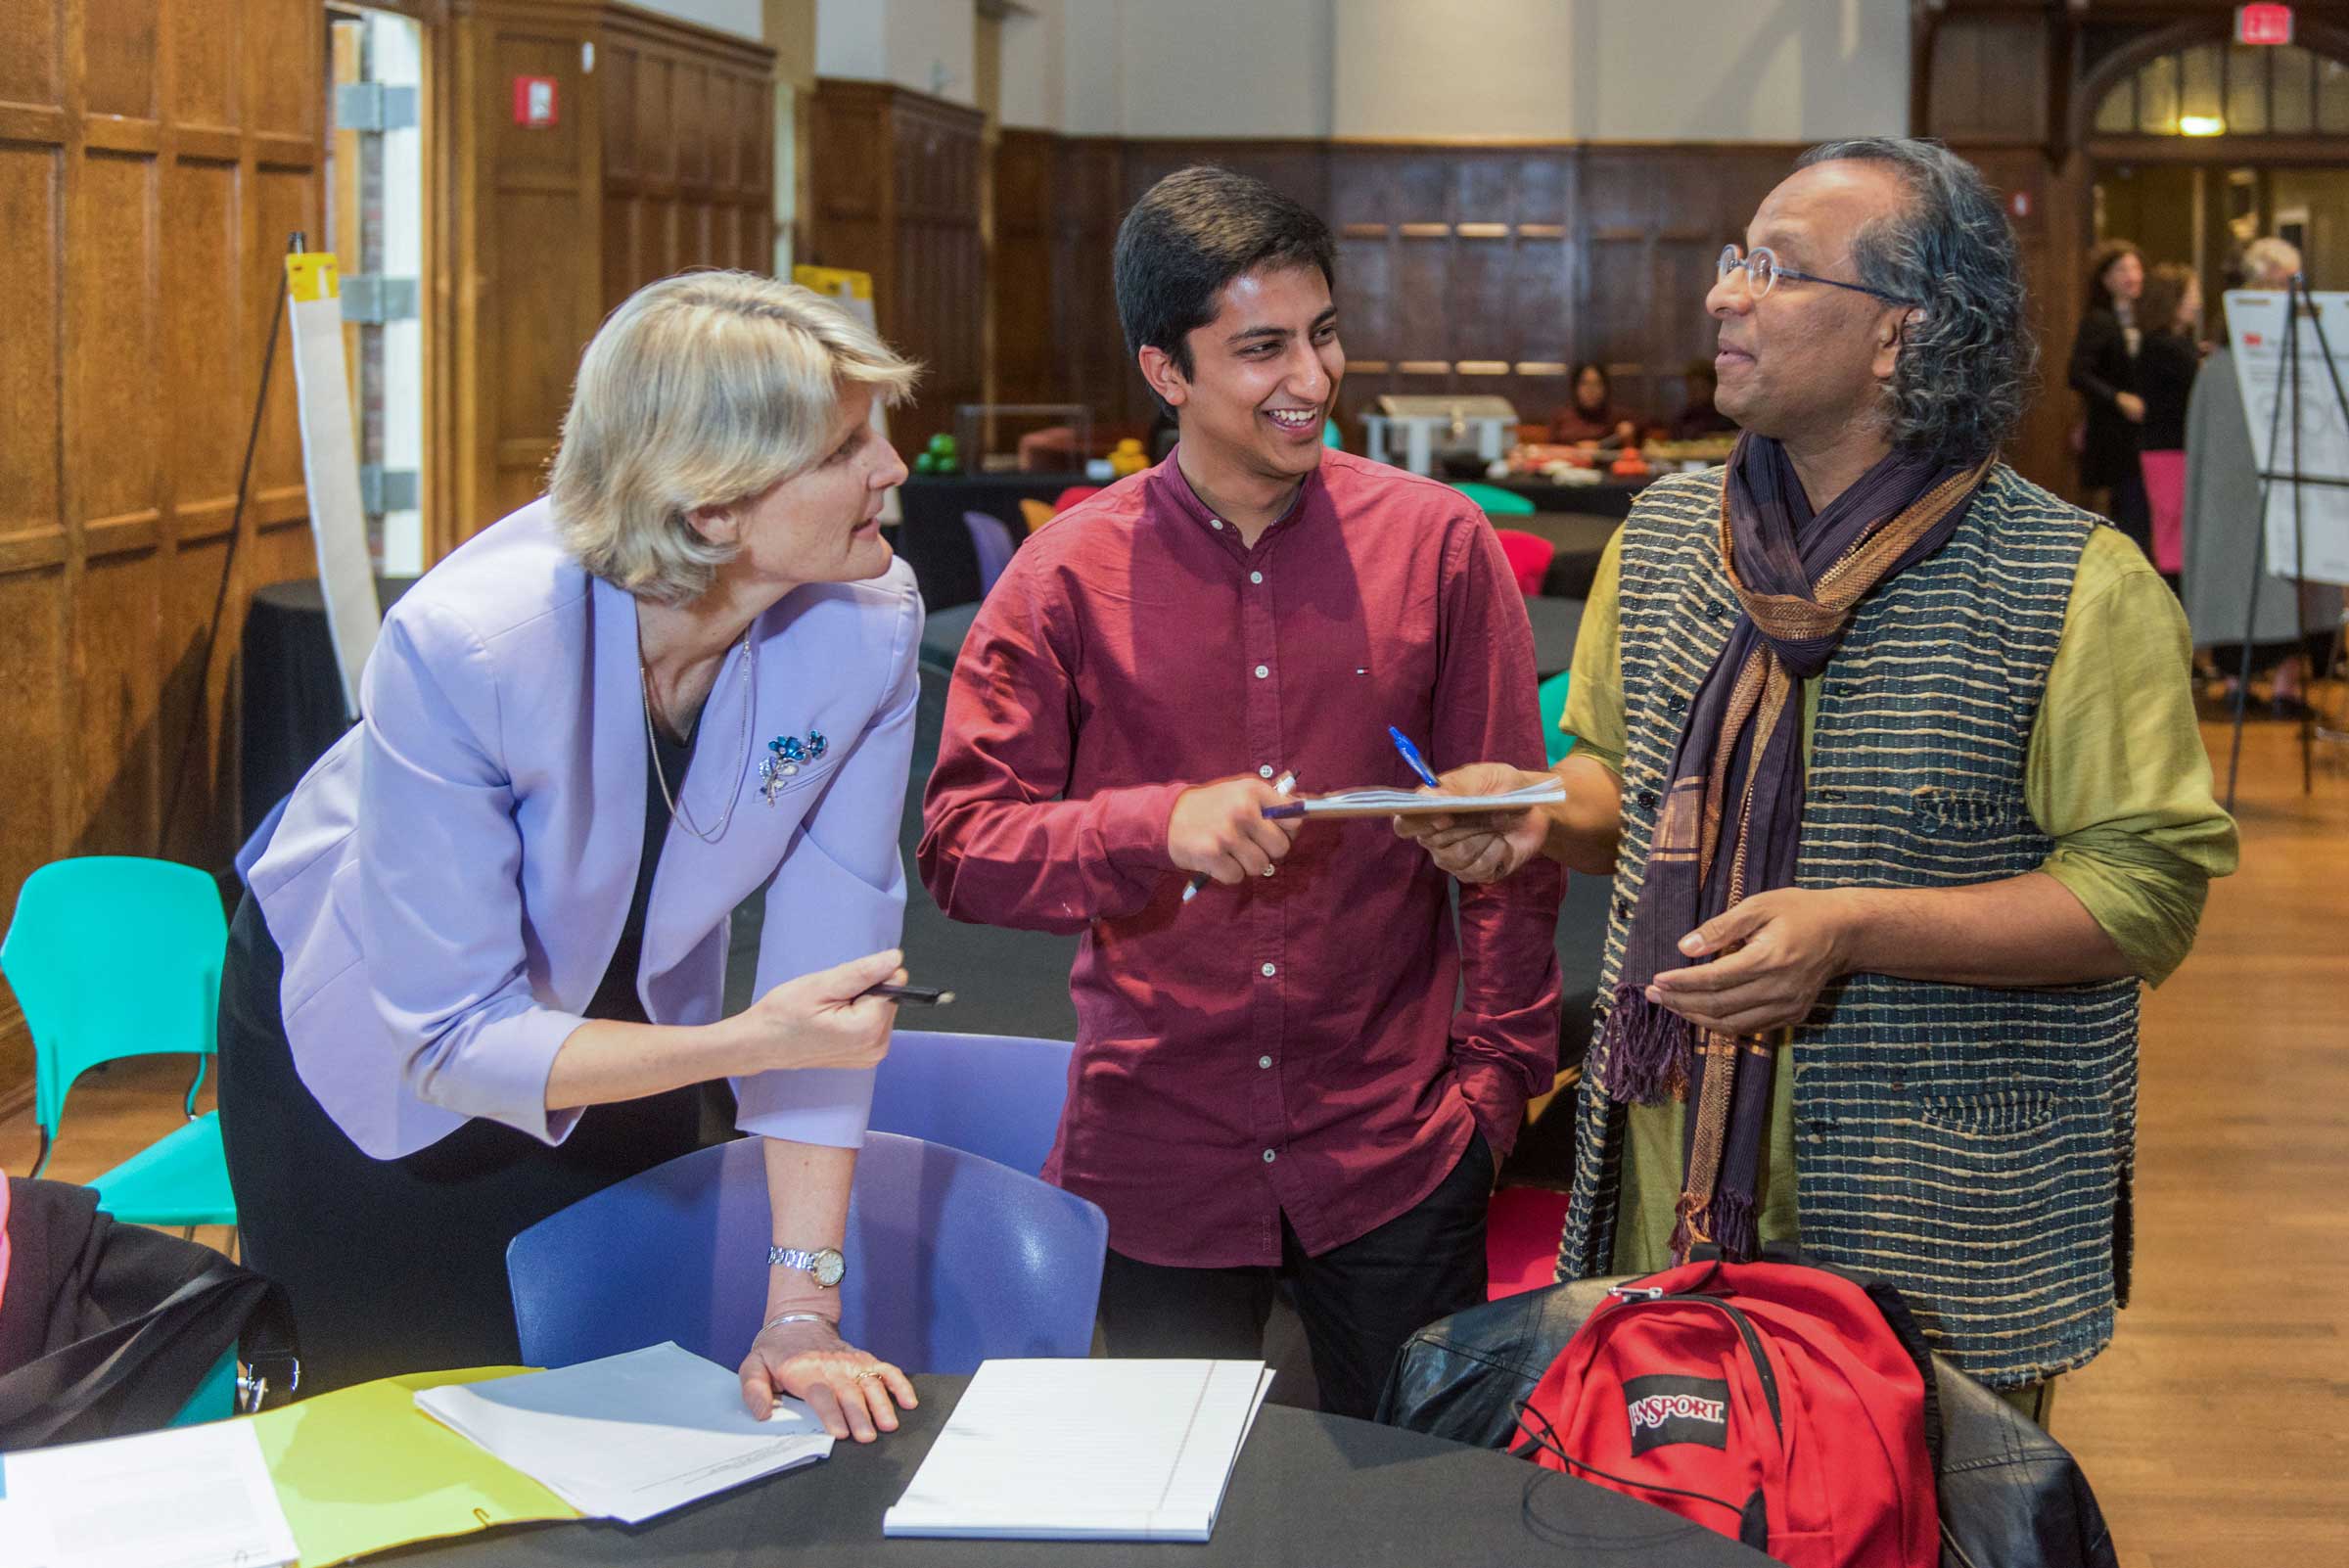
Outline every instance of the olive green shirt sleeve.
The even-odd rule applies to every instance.
[[[1577,755],[1589,755],[1620,779],[1628,744],[1626,712],[1621,682],[1619,592],[1623,530],[1619,529],[1609,540],[1586,600],[1585,612],[1579,626],[1566,700],[1559,721],[1559,730],[1576,738]]]
[[[2070,890],[2144,979],[2157,986],[2177,968],[2192,945],[2210,879],[2232,873],[2237,861],[2236,826],[2215,801],[2211,768],[2192,705],[2190,635],[2181,605],[2140,550],[2118,530],[2096,529],[2083,552],[2029,748],[2024,781],[2028,809],[2056,847],[2040,868]]]

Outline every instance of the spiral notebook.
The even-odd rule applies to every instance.
[[[1260,1360],[1014,1360],[986,1361],[980,1368],[898,1502],[885,1513],[884,1536],[996,1539],[1209,1541],[1233,1466],[1273,1375]]]

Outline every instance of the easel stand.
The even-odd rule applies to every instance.
[[[2305,474],[2301,454],[2302,399],[2301,320],[2310,322],[2335,402],[2345,425],[2349,425],[2349,399],[2327,337],[2322,313],[2308,301],[2304,276],[2296,274],[2288,281],[2283,332],[2279,353],[2277,394],[2271,414],[2267,449],[2270,460],[2261,472],[2258,539],[2249,589],[2234,697],[2226,807],[2234,810],[2261,587],[2268,571],[2268,517],[2273,486],[2280,481],[2291,485],[2294,542],[2292,569],[2294,642],[2303,643],[2300,603],[2305,584],[2306,538],[2303,500],[2307,486],[2349,488],[2349,480]],[[2312,705],[2304,700],[2299,721],[2304,794],[2313,792],[2313,749],[2320,736]],[[2290,412],[2290,468],[2279,470],[2277,437],[2288,401]],[[2326,728],[2321,737],[2329,742],[2349,741],[2349,736]],[[2336,627],[2333,647],[2339,648],[2340,632]]]

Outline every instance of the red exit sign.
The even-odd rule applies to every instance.
[[[2238,42],[2247,45],[2289,45],[2293,37],[2293,14],[2291,6],[2280,4],[2247,4],[2237,8],[2235,36]]]

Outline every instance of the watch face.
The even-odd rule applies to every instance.
[[[839,1250],[826,1248],[818,1251],[814,1256],[813,1274],[817,1284],[823,1288],[836,1287],[844,1277],[846,1270],[845,1258]]]

